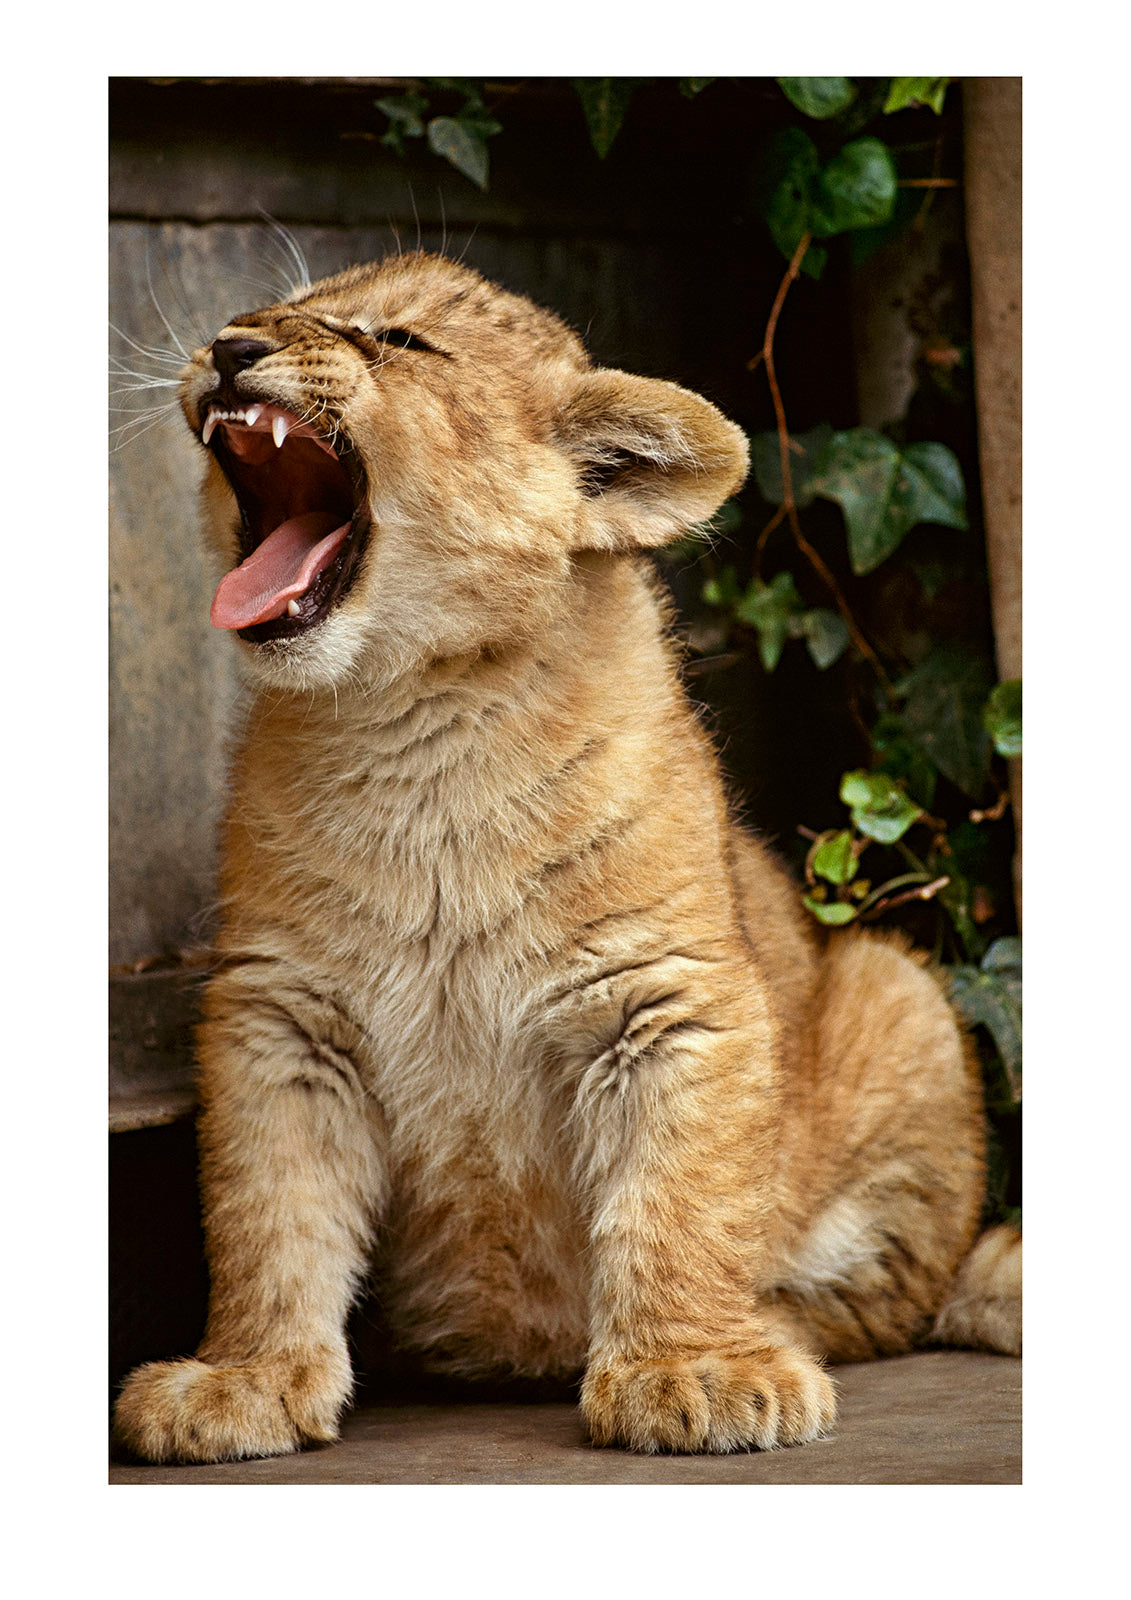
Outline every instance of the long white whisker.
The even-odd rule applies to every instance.
[[[177,402],[172,399],[145,405],[112,405],[108,407],[109,412],[130,413],[136,415],[148,415],[160,412],[173,412],[177,407]]]
[[[422,239],[421,223],[415,199],[414,191],[410,181],[408,187],[414,218],[416,222],[417,235],[416,248],[417,252],[421,251]]]
[[[292,232],[277,221],[275,225],[283,242],[287,246],[299,275],[297,282],[291,284],[291,293],[300,286],[310,283],[310,270],[304,251]]]
[[[264,265],[270,281],[255,280],[245,276],[243,282],[254,283],[262,291],[267,293],[273,302],[286,300],[293,292],[293,269],[273,231],[268,233],[266,240],[266,246],[276,259],[264,261]]]
[[[475,223],[468,237],[464,247],[459,256],[456,258],[457,264],[462,264],[473,241],[478,230],[479,223]]]
[[[108,410],[121,412],[128,411],[137,411],[144,408],[140,405],[135,405],[117,403],[108,405]],[[143,392],[127,390],[114,391],[114,400],[119,401],[135,393],[139,394]],[[177,402],[173,401],[164,401],[161,406],[170,408]],[[145,409],[150,408],[146,405]]]
[[[182,385],[180,378],[160,377],[121,366],[114,369],[111,375],[115,377],[127,377],[139,380],[136,387],[163,388],[178,388]]]
[[[176,402],[164,402],[159,405],[143,406],[111,405],[108,410],[115,413],[142,416],[152,415],[158,412],[172,411]]]
[[[147,284],[151,300],[161,320],[174,343],[181,352],[187,362],[190,358],[184,347],[157,300],[152,284],[151,267],[147,250],[146,257],[146,272]]]
[[[211,336],[209,331],[202,328],[198,318],[187,302],[187,293],[178,263],[175,278],[171,271],[172,264],[167,257],[161,268],[163,281],[179,308],[185,325],[192,332],[197,344],[207,344]]]
[[[245,283],[258,291],[267,295],[272,302],[281,298],[281,287],[279,277],[273,282],[266,279],[252,277],[246,274],[238,274],[233,276],[233,281]],[[282,290],[289,293],[289,281],[284,277],[282,281]],[[274,270],[268,262],[267,267],[270,272]]]
[[[115,454],[130,446],[146,432],[149,428],[145,428],[138,431],[138,433],[128,438],[123,439],[111,447],[110,454]],[[150,428],[159,425],[160,419],[158,421],[149,425]]]
[[[310,280],[309,267],[304,254],[293,233],[264,210],[260,209],[259,213],[273,230],[271,242],[284,247],[297,274],[297,279],[291,278],[284,264],[283,271],[288,295],[293,295],[299,287],[308,284]],[[283,258],[285,264],[286,258],[285,254]]]
[[[173,365],[179,368],[184,365],[182,358],[174,352],[155,347],[146,346],[138,343],[110,321],[109,326],[113,332],[135,351],[146,358]]]
[[[137,421],[125,424],[111,431],[111,437],[122,432],[123,436],[113,448],[112,454],[132,443],[155,426],[171,420],[172,413],[170,408],[160,408],[157,413],[147,421],[141,419]]]

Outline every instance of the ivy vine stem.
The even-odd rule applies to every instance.
[[[950,883],[949,875],[941,875],[928,882],[929,874],[911,873],[892,879],[868,896],[859,908],[858,920],[872,920],[903,904],[916,900],[923,901],[931,899]],[[915,885],[898,894],[890,895],[889,891],[907,885]]]
[[[783,401],[775,370],[773,348],[777,325],[790,288],[798,276],[806,253],[812,241],[812,233],[807,229],[802,235],[779,286],[766,326],[761,350],[748,365],[750,371],[764,363],[775,414],[780,453],[783,503],[760,535],[756,553],[758,559],[770,534],[784,518],[788,520],[796,545],[830,592],[857,649],[873,668],[889,704],[894,696],[893,685],[878,657],[861,631],[834,576],[823,559],[803,534],[794,495],[790,455],[791,443]]]

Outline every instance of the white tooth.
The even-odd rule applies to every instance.
[[[261,414],[263,409],[262,405],[254,405],[245,413],[245,419],[247,426],[253,427]]]
[[[300,607],[298,602],[295,598],[291,598],[288,602],[287,608],[288,614],[292,617],[298,616],[300,612]]]
[[[281,415],[276,415],[272,422],[272,434],[276,447],[281,448],[289,430],[289,425],[287,419]]]
[[[213,411],[209,413],[202,431],[202,443],[207,446],[218,420],[217,412]]]

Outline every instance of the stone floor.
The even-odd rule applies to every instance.
[[[1016,1484],[1021,1482],[1021,1362],[1010,1358],[962,1352],[929,1351],[898,1359],[835,1369],[841,1411],[833,1437],[813,1444],[764,1454],[646,1457],[588,1446],[576,1406],[559,1403],[414,1403],[363,1406],[346,1418],[339,1443],[285,1458],[197,1467],[158,1467],[117,1463],[110,1467],[111,1484],[796,1484]]]

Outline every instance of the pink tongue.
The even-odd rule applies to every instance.
[[[349,523],[336,527],[336,514],[328,512],[309,512],[287,521],[273,531],[241,565],[222,578],[211,607],[211,623],[216,628],[239,629],[282,616],[287,610],[289,600],[303,594],[317,575],[329,565],[349,533]]]

